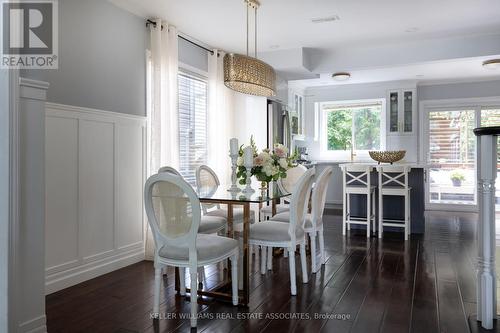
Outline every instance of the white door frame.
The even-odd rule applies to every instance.
[[[476,127],[480,126],[480,112],[483,107],[500,107],[500,96],[497,97],[471,98],[452,99],[432,100],[427,100],[419,102],[419,109],[421,113],[420,122],[420,139],[421,137],[420,152],[421,160],[425,168],[426,177],[425,178],[425,210],[432,210],[457,211],[474,212],[478,211],[477,201],[475,205],[438,204],[430,204],[429,187],[429,168],[432,166],[428,164],[429,139],[429,112],[434,111],[454,111],[467,109],[475,111],[476,117]],[[477,168],[477,158],[476,160],[476,170]]]

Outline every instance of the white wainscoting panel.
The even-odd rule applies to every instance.
[[[122,125],[118,125],[117,137],[118,147],[116,147],[117,155],[117,160],[120,166],[115,174],[117,195],[116,207],[117,211],[117,217],[115,227],[115,233],[116,237],[115,244],[118,249],[124,249],[133,246],[141,245],[144,238],[142,225],[136,222],[143,219],[142,212],[143,192],[135,189],[144,187],[141,179],[137,177],[130,177],[130,175],[139,174],[143,172],[145,158],[146,158],[142,140],[145,135],[144,128],[136,126]]]
[[[79,193],[80,229],[79,246],[81,255],[85,261],[101,258],[111,253],[114,248],[114,206],[115,202],[114,191],[114,124],[109,122],[81,120],[79,128]]]
[[[142,196],[145,179],[146,153],[146,118],[99,110],[56,104],[47,102],[46,107],[46,293],[50,293],[87,280],[144,259],[144,210]]]
[[[78,144],[78,120],[69,118],[46,117],[46,156],[45,160],[46,168],[46,220],[51,222],[46,224],[45,232],[46,242],[46,267],[59,268],[70,267],[78,262],[78,152],[76,148]],[[58,244],[52,247],[51,244]]]

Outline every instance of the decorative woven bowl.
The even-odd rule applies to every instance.
[[[369,151],[369,154],[371,158],[379,163],[391,163],[391,164],[400,160],[404,158],[407,151],[403,150],[398,150],[400,151]]]

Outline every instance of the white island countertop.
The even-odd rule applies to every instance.
[[[378,162],[371,160],[349,161],[351,160],[317,160],[315,161],[311,161],[312,166],[313,165],[326,165],[330,164],[341,165],[353,164],[360,165],[370,165],[374,167],[378,166],[379,165],[391,165],[387,163],[378,164]],[[409,166],[413,168],[424,168],[427,166],[423,163],[415,162],[406,162],[402,161],[404,162],[396,162],[392,165],[405,165]]]

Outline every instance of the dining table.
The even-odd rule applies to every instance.
[[[259,183],[254,183],[252,188],[254,192],[243,192],[244,188],[240,188],[241,192],[229,191],[230,185],[224,185],[195,188],[201,204],[221,205],[227,207],[227,221],[226,236],[231,238],[242,237],[240,253],[244,256],[238,262],[243,265],[242,274],[242,283],[239,289],[239,305],[248,306],[250,292],[249,287],[250,273],[250,269],[249,265],[250,261],[249,241],[251,218],[251,204],[257,204],[259,209],[266,204],[272,206],[272,214],[276,215],[276,206],[282,198],[292,195],[281,188],[274,182],[270,182],[266,188],[258,188]],[[209,290],[198,290],[198,295],[205,296],[224,301],[232,302],[231,285],[230,263],[228,259],[228,274],[224,274],[224,280]],[[243,226],[242,235],[236,235],[233,226],[233,206],[243,206]],[[180,291],[180,284],[178,267],[175,270],[175,288],[178,294]],[[189,292],[188,287],[185,291]],[[258,220],[253,222],[258,223]]]

